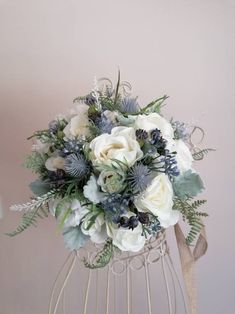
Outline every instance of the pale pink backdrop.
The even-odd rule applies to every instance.
[[[92,86],[93,77],[108,76],[115,80],[119,66],[121,70],[122,78],[131,82],[142,104],[166,93],[171,96],[164,113],[169,117],[174,116],[183,121],[200,124],[206,132],[205,146],[217,148],[217,152],[209,155],[197,168],[202,173],[207,189],[203,196],[208,199],[207,209],[210,215],[206,222],[209,245],[208,254],[199,261],[197,268],[199,296],[199,314],[235,314],[235,271],[234,229],[235,220],[234,197],[234,141],[235,73],[235,0],[181,0],[177,1],[157,0],[82,1],[78,0],[0,0],[0,176],[0,193],[2,200],[2,210],[0,224],[0,314],[42,314],[47,312],[49,292],[54,278],[67,253],[61,236],[57,233],[53,219],[42,221],[39,228],[29,230],[15,239],[6,238],[3,233],[12,230],[18,223],[20,215],[9,212],[8,208],[11,203],[26,201],[31,196],[27,185],[33,176],[21,166],[22,158],[30,149],[31,143],[25,140],[36,129],[42,129],[58,113],[66,112],[75,96],[85,94]],[[178,269],[178,258],[172,229],[169,233],[169,240],[175,262]],[[77,284],[75,278],[70,285],[71,290]]]

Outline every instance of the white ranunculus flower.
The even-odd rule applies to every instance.
[[[135,205],[139,211],[147,212],[149,211],[159,218],[158,219],[162,227],[166,228],[177,223],[179,218],[179,211],[172,209],[173,203],[173,190],[172,185],[167,175],[163,174],[160,174],[153,179],[151,183],[148,187],[141,195],[137,197],[135,201]]]
[[[45,166],[49,171],[56,171],[58,169],[64,169],[64,167],[65,159],[59,156],[55,156],[57,155],[49,157],[46,161]]]
[[[86,235],[89,235],[92,242],[97,243],[103,243],[106,241],[107,237],[106,224],[105,225],[104,215],[101,213],[95,220],[94,224],[88,229],[87,229],[89,225],[90,221],[90,220],[94,214],[92,213],[91,213],[87,215],[86,216],[83,221],[81,227],[82,232]]]
[[[68,124],[64,129],[63,131],[67,139],[72,139],[76,137],[86,137],[90,135],[89,125],[88,112],[89,106],[84,104],[80,104],[82,105],[77,106],[76,112],[74,116],[73,116]]]
[[[94,175],[91,175],[91,176],[87,183],[83,188],[83,192],[85,197],[90,201],[95,204],[96,204],[100,203],[103,199],[104,197],[104,193],[99,190],[99,186],[97,183],[97,181]]]
[[[174,135],[174,131],[171,125],[167,120],[157,113],[151,113],[147,115],[143,114],[144,115],[138,115],[134,123],[135,130],[136,129],[143,129],[148,132],[149,132],[157,128],[161,131],[163,138],[169,140],[173,139]]]
[[[188,147],[184,142],[184,141],[180,139],[175,141],[174,146],[175,147],[171,148],[177,152],[176,157],[177,165],[179,170],[181,174],[188,170],[192,169],[193,158],[191,153]]]
[[[131,127],[114,127],[111,132],[111,134],[103,134],[99,136],[92,140],[90,144],[91,154],[91,158],[94,165],[105,164],[109,164],[113,161],[110,159],[116,159],[126,163],[131,167],[137,160],[143,156],[143,153],[140,148],[139,144],[136,139],[135,130]]]
[[[117,228],[112,224],[107,225],[107,230],[108,236],[112,238],[113,242],[114,245],[118,247],[121,251],[126,251],[137,252],[141,250],[144,246],[146,241],[146,239],[144,235],[142,235],[142,227],[140,223],[139,223],[137,227],[132,230],[133,229],[128,229],[121,227]],[[128,215],[126,216],[132,216],[130,215],[132,214]]]

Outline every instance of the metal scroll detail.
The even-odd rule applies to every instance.
[[[167,314],[188,313],[184,293],[170,256],[169,249],[167,244],[165,231],[159,233],[157,238],[149,240],[141,251],[137,253],[124,252],[117,254],[109,265],[102,269],[92,270],[83,268],[81,264],[84,257],[91,262],[100,249],[99,245],[90,244],[84,248],[75,253],[72,259],[72,265],[74,265],[76,259],[82,267],[81,272],[86,274],[86,278],[81,281],[79,277],[77,279],[80,291],[79,295],[83,296],[78,305],[79,313],[86,314],[94,313],[97,314],[117,314],[121,313],[130,314],[144,313],[149,314]],[[65,296],[62,301],[65,286],[64,282],[59,290],[59,297],[54,300],[56,307],[52,307],[53,299],[50,303],[51,309],[49,313],[56,314],[59,302],[61,296],[61,305],[64,309],[63,314],[70,314],[65,311]],[[68,288],[67,295],[74,292]],[[65,276],[66,282],[69,276]],[[71,274],[71,270],[67,271]]]

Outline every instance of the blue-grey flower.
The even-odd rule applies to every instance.
[[[186,140],[189,138],[189,133],[188,133],[186,124],[182,122],[178,121],[173,121],[172,119],[171,123],[174,130],[174,135],[175,139],[181,139],[185,141]]]
[[[135,114],[135,113],[139,112],[140,108],[136,98],[135,98],[126,97],[122,99],[119,105],[119,110],[123,113],[131,114]]]
[[[146,189],[149,184],[151,183],[152,179],[151,172],[147,165],[140,164],[136,164],[138,165],[134,165],[130,170],[127,176],[127,180],[129,183],[134,192],[137,193],[142,191]]]
[[[83,179],[89,175],[90,169],[88,163],[83,155],[77,154],[69,154],[65,159],[64,170],[65,168],[66,173],[67,173],[72,176],[77,178],[79,181]]]

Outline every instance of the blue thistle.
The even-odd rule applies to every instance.
[[[122,99],[119,105],[119,109],[122,113],[133,114],[138,113],[140,109],[139,105],[137,101],[137,98],[132,98],[126,97]]]
[[[49,126],[49,131],[54,134],[56,134],[59,129],[60,125],[58,121],[57,120],[53,120],[49,123],[48,128]]]
[[[142,191],[146,189],[149,184],[151,183],[152,179],[151,172],[148,166],[141,164],[137,164],[132,167],[131,167],[129,172],[127,176],[127,180],[135,194]]]
[[[64,166],[65,172],[74,177],[78,178],[79,180],[80,181],[86,177],[87,177],[90,171],[90,169],[88,163],[84,157],[83,155],[77,154],[69,154],[65,159],[65,164]]]
[[[184,122],[176,121],[171,121],[171,124],[174,130],[174,135],[175,139],[181,139],[185,141],[189,138],[189,133],[188,133],[186,124]]]
[[[107,118],[104,114],[100,114],[102,115],[100,117],[96,119],[95,123],[96,125],[99,129],[101,134],[106,133],[110,134],[112,129],[116,126],[115,123],[114,123]]]

